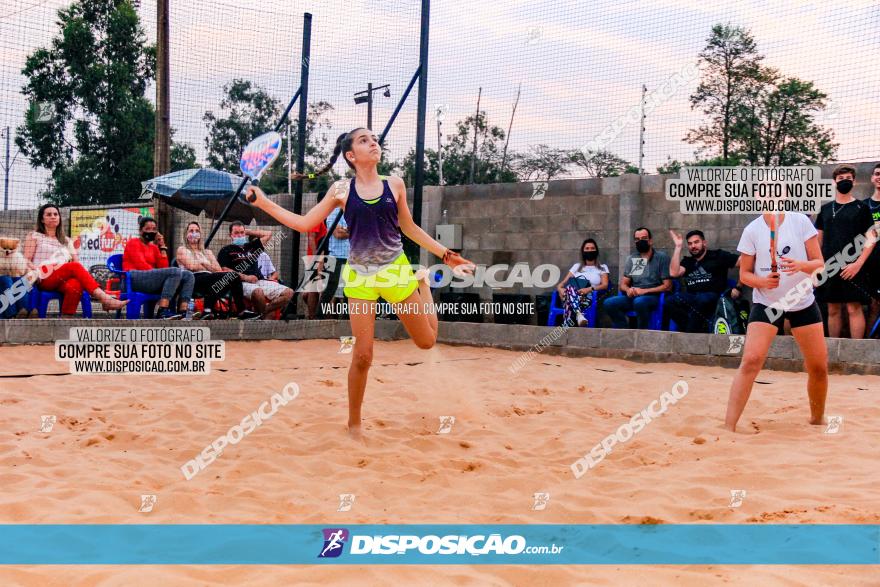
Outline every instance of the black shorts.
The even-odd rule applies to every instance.
[[[816,290],[817,297],[826,303],[842,303],[857,302],[863,304],[869,303],[871,297],[869,292],[870,290],[864,275],[860,273],[851,280],[845,280],[839,273],[830,278]]]
[[[749,316],[748,323],[757,322],[771,324],[782,330],[784,320],[788,319],[792,329],[823,322],[822,317],[818,304],[815,300],[810,306],[801,310],[793,311],[786,311],[772,323],[766,311],[768,307],[764,304],[754,303]]]
[[[872,299],[880,301],[880,264],[872,264],[869,257],[869,262],[863,270],[864,274],[864,282],[868,289],[868,293]]]

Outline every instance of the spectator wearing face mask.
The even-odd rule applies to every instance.
[[[866,265],[866,272],[865,279],[869,287],[869,292],[872,299],[867,325],[868,329],[875,323],[880,315],[880,248],[875,244]],[[875,238],[880,236],[880,163],[876,163],[873,169],[870,180],[874,190],[871,197],[862,201],[868,208],[872,216]]]
[[[204,247],[200,228],[198,222],[190,222],[187,226],[184,244],[178,248],[176,258],[179,266],[192,272],[194,276],[194,294],[204,298],[204,309],[202,313],[193,315],[194,319],[210,320],[214,318],[213,313],[213,308],[218,299],[227,293],[231,294],[237,309],[244,309],[244,298],[242,282],[234,271],[223,270],[211,250]],[[237,317],[241,319],[252,319],[257,317],[256,313],[246,310],[241,310]]]
[[[142,217],[139,223],[140,237],[136,239],[132,238],[127,242],[123,255],[123,270],[129,272],[133,290],[139,292],[160,295],[157,317],[161,319],[176,320],[184,317],[194,287],[194,277],[191,271],[177,267],[170,267],[163,235],[159,233],[156,221],[150,217]],[[170,307],[171,300],[176,296],[178,300],[177,312]]]
[[[275,281],[268,280],[260,271],[258,262],[260,254],[272,236],[270,231],[247,229],[241,221],[234,221],[230,226],[230,235],[232,243],[222,248],[218,254],[218,260],[223,269],[235,271],[242,282],[244,297],[252,303],[255,311],[265,319],[272,319],[276,310],[284,308],[292,298],[293,290]]]
[[[557,287],[557,291],[564,308],[564,324],[572,324],[576,322],[579,326],[587,325],[586,313],[592,302],[592,292],[597,291],[604,291],[608,289],[609,277],[609,271],[607,265],[600,263],[598,245],[594,239],[590,238],[584,240],[580,248],[581,262],[573,265],[566,276]]]
[[[647,330],[651,315],[659,307],[659,293],[671,291],[672,287],[669,272],[670,261],[667,255],[654,249],[651,232],[648,228],[640,227],[634,231],[634,239],[637,253],[628,258],[618,288],[623,295],[611,297],[605,300],[604,306],[615,328],[624,328],[628,326],[627,312],[634,310],[637,317],[638,328]]]
[[[669,274],[674,279],[683,278],[685,290],[666,297],[665,308],[666,314],[685,332],[709,332],[719,297],[727,288],[727,280],[728,270],[739,265],[739,255],[719,249],[709,250],[704,234],[698,230],[689,231],[684,239],[675,231],[669,230],[675,247],[670,263]],[[731,290],[730,298],[736,299],[742,294],[738,286]],[[685,240],[690,255],[680,259]]]
[[[815,222],[822,254],[826,262],[840,252],[851,252],[857,237],[866,234],[873,226],[873,219],[868,205],[852,196],[856,172],[853,167],[844,165],[835,169],[832,174],[836,187],[835,199],[822,206]],[[842,332],[844,307],[848,316],[850,338],[864,338],[866,326],[865,317],[862,305],[870,302],[869,287],[864,279],[866,272],[861,271],[871,252],[871,246],[864,246],[856,260],[844,266],[837,274],[830,276],[818,291],[820,298],[828,304],[828,331],[830,337],[839,338]]]

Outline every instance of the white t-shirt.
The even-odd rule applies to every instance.
[[[800,213],[786,213],[778,230],[777,241],[777,265],[782,256],[804,261],[808,260],[805,242],[818,234],[816,229],[808,217]],[[755,256],[754,273],[761,277],[770,274],[770,228],[760,215],[745,227],[737,249],[741,253]],[[754,288],[753,293],[753,302],[769,306],[785,297],[788,292],[811,275],[801,272],[787,274],[779,271],[779,286],[774,289]],[[792,306],[788,311],[799,311],[813,304],[815,298],[811,287],[809,293]]]
[[[593,288],[601,284],[601,275],[609,273],[608,266],[604,264],[597,266],[585,265],[581,268],[581,263],[575,263],[570,269],[570,273],[575,277],[583,278],[588,280]]]

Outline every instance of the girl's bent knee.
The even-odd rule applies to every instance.
[[[364,370],[369,368],[372,362],[373,356],[371,351],[362,352],[354,351],[352,358],[352,367],[356,369]]]

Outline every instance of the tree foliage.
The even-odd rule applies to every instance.
[[[833,158],[837,147],[833,133],[816,122],[816,115],[827,107],[827,96],[811,82],[784,76],[778,70],[762,65],[764,57],[758,53],[756,42],[748,31],[740,27],[719,24],[714,26],[706,46],[699,56],[704,74],[697,90],[691,97],[691,108],[700,108],[709,119],[701,126],[688,132],[685,141],[699,145],[697,154],[717,155],[722,166],[738,161],[752,165],[799,165],[825,162]]]
[[[232,173],[240,173],[239,165],[241,155],[246,145],[256,137],[273,129],[281,115],[281,102],[262,88],[245,79],[236,79],[223,87],[224,96],[220,103],[220,112],[206,111],[203,117],[208,131],[205,141],[209,166]],[[329,159],[328,145],[332,139],[330,135],[332,129],[327,115],[334,109],[329,102],[321,101],[310,104],[307,110],[305,159],[305,171],[312,171],[324,165]],[[275,164],[261,177],[261,186],[269,193],[287,192],[287,137],[286,128],[281,128],[282,152]],[[316,179],[308,184],[308,191],[326,191],[335,176],[331,174]],[[291,120],[291,157],[295,163],[290,167],[295,170],[298,130],[298,119]]]
[[[469,116],[455,124],[455,133],[445,136],[442,151],[444,185],[462,185],[470,183],[471,166],[473,161],[474,170],[473,183],[480,184],[499,182],[517,182],[517,174],[506,164],[502,170],[502,153],[506,134],[500,127],[490,124],[486,112],[481,110],[478,115]],[[425,185],[439,185],[439,159],[437,150],[425,148]],[[408,185],[414,181],[415,151],[413,148],[396,167]],[[477,136],[477,150],[474,158],[473,144],[475,127]]]
[[[25,114],[25,123],[17,129],[16,144],[34,167],[42,167],[50,170],[50,181],[42,197],[58,205],[115,203],[139,197],[142,182],[152,176],[155,111],[144,94],[155,73],[155,48],[148,45],[136,11],[128,0],[79,0],[58,11],[57,24],[59,31],[48,47],[39,48],[27,57],[22,73],[28,79],[22,91],[32,105]],[[174,145],[172,165],[187,163],[192,150],[188,145]]]
[[[589,177],[613,177],[618,176],[624,173],[638,173],[639,170],[626,160],[606,150],[597,150],[599,151],[583,150],[576,150],[569,152],[568,156],[569,162],[583,169]]]

